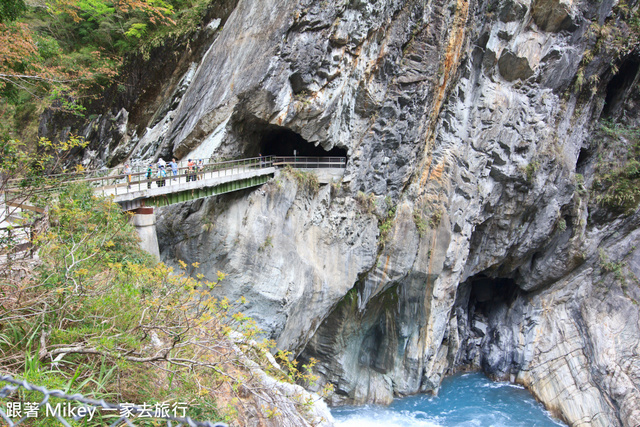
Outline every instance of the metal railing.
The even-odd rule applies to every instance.
[[[160,176],[160,169],[155,162],[149,172],[149,166],[134,165],[130,174],[123,174],[123,167],[73,173],[51,175],[47,177],[58,182],[70,183],[85,182],[104,194],[108,193],[116,195],[150,188],[152,183],[159,183],[165,180],[164,185],[181,182],[228,176],[256,169],[272,167],[273,160],[271,156],[261,157],[197,164],[191,168],[183,162],[175,169],[175,173],[168,164],[162,168],[167,176]],[[25,182],[21,180],[11,180],[6,190],[7,194],[18,191],[17,185]],[[55,186],[38,188],[38,193],[55,190]]]
[[[109,426],[113,427],[125,425],[134,427],[133,420],[151,421],[157,426],[159,421],[168,427],[188,426],[193,427],[228,427],[225,423],[205,421],[196,421],[187,416],[176,416],[176,409],[167,404],[155,405],[123,403],[114,404],[99,400],[87,398],[80,394],[69,395],[60,390],[49,390],[44,387],[34,385],[22,380],[17,380],[7,375],[0,375],[0,383],[6,383],[0,390],[0,402],[5,399],[4,408],[0,405],[0,417],[10,427],[17,426],[24,423],[30,425],[38,425],[38,419],[49,418],[55,419],[65,426],[71,427],[67,419],[85,423],[89,421],[89,417],[100,416],[100,421],[92,422],[88,425],[105,425],[105,419],[112,421]],[[12,394],[21,388],[27,391],[39,393],[42,397],[39,402],[25,402],[8,400]],[[50,401],[51,397],[69,401],[69,406],[59,403],[54,406]],[[187,408],[181,405],[178,412],[184,412]],[[70,406],[71,401],[81,405]]]
[[[179,166],[173,171],[168,164],[163,168],[165,176],[161,176],[161,168],[156,166],[151,168],[147,167],[144,171],[138,171],[134,169],[130,175],[132,181],[128,181],[127,174],[121,173],[122,168],[118,168],[120,174],[99,178],[86,179],[82,180],[89,183],[103,194],[112,194],[116,195],[136,191],[142,191],[152,187],[153,182],[158,186],[173,185],[186,182],[236,175],[245,172],[265,168],[273,167],[273,159],[269,156],[210,163],[197,164],[193,167],[185,166]]]
[[[288,165],[294,168],[310,169],[325,168],[337,169],[346,167],[346,158],[342,157],[310,157],[288,156],[278,156],[273,158],[273,165],[279,167]]]
[[[205,179],[235,175],[252,170],[274,167],[283,167],[287,166],[304,169],[315,169],[324,168],[337,169],[346,167],[346,157],[312,157],[290,156],[263,156],[243,159],[203,163],[190,167],[183,162],[179,163],[177,169],[173,169],[167,164],[163,168],[165,176],[161,176],[161,170],[155,162],[153,166],[133,165],[130,174],[123,174],[123,167],[67,173],[47,176],[57,181],[67,183],[86,182],[104,195],[109,194],[117,195],[137,191],[141,191],[151,188],[154,183],[158,186],[164,186]],[[18,180],[11,180],[6,192],[10,195],[22,181]],[[39,188],[39,192],[55,191],[56,186]]]

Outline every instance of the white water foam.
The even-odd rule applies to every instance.
[[[408,410],[392,411],[384,407],[366,406],[346,411],[334,424],[338,427],[442,427],[437,421],[438,418],[419,410],[406,411]]]
[[[525,387],[519,384],[501,381],[499,382],[493,382],[481,385],[481,387],[485,388],[496,389],[507,387],[523,390],[525,390]]]
[[[481,374],[471,373],[447,378],[443,383],[439,396],[418,395],[397,399],[388,407],[368,405],[360,407],[348,407],[336,408],[332,411],[336,421],[336,426],[345,427],[480,427],[488,426],[497,427],[542,427],[565,426],[560,422],[550,417],[549,413],[520,385],[504,382],[492,382]]]
[[[440,424],[425,420],[418,420],[408,415],[404,415],[398,415],[390,416],[383,418],[370,418],[366,416],[356,416],[335,422],[335,426],[340,427],[440,427]]]

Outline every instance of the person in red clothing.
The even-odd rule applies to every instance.
[[[187,163],[188,169],[187,178],[187,182],[194,180],[195,180],[195,163],[192,159],[188,159],[188,165]]]

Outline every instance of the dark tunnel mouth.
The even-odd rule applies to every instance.
[[[494,307],[502,303],[507,305],[511,305],[521,291],[513,278],[490,277],[481,273],[467,279],[466,283],[470,286],[469,307],[469,312],[477,313],[488,316]]]
[[[325,150],[323,147],[314,145],[306,140],[299,134],[287,128],[271,125],[263,131],[260,141],[260,147],[263,155],[287,156],[297,155],[298,156],[323,157],[347,157],[347,152],[344,148],[335,147],[330,150]]]
[[[611,116],[616,113],[623,101],[625,94],[631,86],[636,78],[640,65],[640,59],[633,57],[625,60],[620,67],[618,71],[611,79],[607,85],[606,90],[605,101],[601,116],[606,118]]]
[[[256,157],[261,154],[263,156],[276,156],[327,157],[347,157],[347,149],[335,146],[329,150],[324,149],[321,145],[315,145],[303,138],[300,134],[289,128],[269,123],[259,119],[254,119],[248,127],[248,135],[244,136],[250,141],[245,154],[250,157]]]

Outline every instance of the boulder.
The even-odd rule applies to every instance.
[[[512,52],[505,50],[502,53],[498,61],[498,65],[500,73],[506,80],[511,82],[519,79],[521,80],[525,80],[533,75],[533,71],[530,66],[527,58],[518,56]]]

